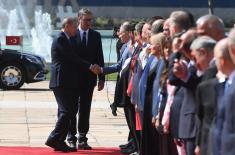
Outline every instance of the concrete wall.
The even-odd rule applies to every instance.
[[[168,17],[171,12],[177,10],[187,10],[189,11],[197,18],[203,15],[208,14],[208,8],[188,8],[176,7],[172,8],[152,7],[99,7],[83,6],[89,8],[92,10],[96,17],[102,16],[103,17],[111,17],[128,18],[132,17],[137,18],[142,18],[149,17],[153,16],[158,15],[165,17],[165,18]],[[235,18],[235,8],[215,8],[214,12],[215,14],[216,15],[226,20],[231,20],[229,19]]]

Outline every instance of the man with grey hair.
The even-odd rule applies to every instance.
[[[215,66],[213,62],[213,49],[216,43],[216,41],[209,37],[204,36],[196,39],[192,41],[191,48],[190,57],[190,59],[195,61],[196,64],[195,67],[191,61],[188,65],[192,67],[188,67],[182,63],[183,67],[185,71],[186,78],[182,78],[175,74],[181,81],[176,83],[179,83],[184,89],[184,94],[182,106],[180,110],[180,113],[179,137],[185,141],[186,150],[186,154],[189,155],[194,154],[195,145],[198,140],[196,142],[196,138],[197,132],[196,127],[197,123],[195,117],[197,106],[196,98],[195,93],[197,90],[197,86],[202,82],[215,77],[217,71]],[[181,63],[176,63],[179,64]]]
[[[223,39],[216,44],[214,52],[216,63],[218,70],[225,76],[219,76],[219,81],[214,88],[216,88],[217,94],[217,98],[216,96],[217,102],[217,111],[213,114],[216,114],[216,121],[214,122],[215,124],[212,130],[213,131],[213,135],[212,139],[208,139],[213,142],[211,143],[212,147],[213,155],[222,155],[221,150],[221,146],[222,130],[224,126],[225,112],[226,101],[225,103],[224,101],[224,97],[227,95],[224,93],[225,87],[225,83],[223,79],[226,77],[229,77],[232,72],[234,71],[235,67],[235,65],[232,60],[229,54],[228,41],[227,37],[226,39]]]
[[[225,85],[225,96],[223,102],[225,102],[225,115],[224,124],[222,132],[221,147],[221,154],[224,155],[234,155],[235,153],[235,142],[234,144],[235,138],[235,130],[234,126],[235,122],[234,123],[235,117],[234,115],[235,111],[235,68],[229,76],[227,81]],[[229,52],[232,60],[235,65],[235,29],[233,29],[229,34],[228,38]]]
[[[188,30],[189,28],[193,27],[194,23],[194,19],[192,15],[188,12],[184,11],[179,10],[181,11],[175,11],[171,13],[170,18],[170,29],[169,27],[171,38],[172,38],[177,34]]]
[[[73,120],[72,118],[68,137],[68,141],[71,147],[76,148],[77,136],[76,138],[77,128],[79,133],[78,144],[78,148],[81,149],[88,150],[92,149],[87,143],[88,138],[86,136],[89,130],[89,120],[90,116],[91,104],[94,88],[97,84],[97,75],[93,74],[90,70],[84,69],[83,67],[79,67],[79,76],[77,80],[79,83],[79,92],[78,99],[79,102],[77,106],[78,112],[78,125],[75,116]],[[78,16],[79,25],[77,30],[77,34],[75,38],[71,42],[73,43],[75,51],[78,56],[92,64],[97,64],[102,67],[104,66],[104,62],[102,46],[101,37],[100,33],[96,31],[91,28],[93,15],[91,11],[86,8],[84,8],[79,11]],[[101,91],[104,87],[105,75],[98,75],[98,91]],[[95,71],[92,66],[91,68],[94,73]]]
[[[214,61],[213,62],[214,55],[213,50],[216,43],[217,42],[213,39],[209,37],[205,36],[200,36],[202,37],[199,37],[192,42],[191,47],[190,47],[192,51],[191,54],[192,58],[195,62],[195,64],[197,68],[201,73],[197,72],[200,74],[204,74],[202,73],[204,72],[208,69],[210,65],[212,65]]]
[[[194,150],[195,134],[195,126],[194,115],[184,115],[185,111],[187,111],[187,108],[190,107],[190,111],[192,111],[195,109],[193,106],[191,110],[191,104],[195,105],[190,94],[192,94],[190,88],[188,88],[184,87],[184,82],[181,78],[176,76],[176,74],[184,70],[183,69],[182,65],[178,70],[178,67],[176,67],[182,59],[185,60],[185,58],[181,51],[185,50],[182,48],[172,52],[170,56],[169,67],[169,83],[177,87],[175,95],[175,99],[173,104],[178,106],[179,107],[174,106],[171,114],[174,114],[171,116],[177,117],[176,121],[179,121],[178,125],[179,129],[177,130],[178,132],[174,134],[177,139],[182,139],[185,145],[186,153],[191,155]],[[173,40],[174,38],[178,37],[194,25],[194,23],[193,16],[189,13],[185,11],[176,11],[172,12],[169,18],[165,24],[164,25],[164,29],[169,27],[170,38]],[[192,72],[191,76],[192,75],[195,75],[195,69],[194,69],[190,67],[190,72]],[[184,66],[184,67],[187,71],[187,66]],[[185,107],[184,109],[182,108],[177,108],[180,107]],[[186,39],[185,38],[182,40],[186,41]],[[184,103],[187,106],[183,106]],[[168,25],[168,20],[169,22],[169,26]],[[180,146],[182,143],[181,144],[178,143]],[[171,49],[174,50],[174,48]],[[192,99],[190,100],[187,99]]]
[[[232,29],[230,33],[229,32],[228,40],[229,48],[229,52],[234,64],[235,64],[235,29]]]
[[[213,105],[215,94],[214,90],[208,91],[212,93],[211,94],[210,96],[204,94],[206,94],[203,90],[203,94],[201,94],[204,87],[207,85],[207,81],[211,79],[216,77],[217,71],[217,69],[215,65],[214,57],[214,53],[213,51],[216,44],[216,41],[210,37],[206,36],[201,36],[196,39],[192,42],[191,47],[190,47],[192,51],[191,53],[192,59],[195,63],[195,65],[197,69],[197,74],[198,78],[197,79],[193,81],[196,85],[196,105],[195,105],[197,110],[197,114],[198,122],[195,122],[198,126],[196,141],[196,145],[195,152],[197,155],[200,154],[200,147],[202,147],[202,151],[205,155],[205,150],[207,147],[208,141],[204,141],[204,138],[201,138],[201,135],[205,136],[209,135],[208,134],[207,130],[209,130],[205,125],[204,119],[202,114],[203,112],[202,107],[205,105]],[[210,88],[208,85],[208,89]]]
[[[205,15],[199,18],[196,23],[197,25],[197,31],[198,35],[206,35],[211,37],[217,41],[218,41],[225,37],[224,27],[224,23],[223,23],[222,19],[214,15],[208,15],[210,14],[206,15]]]
[[[163,32],[163,25],[165,21],[166,20],[161,19],[157,19],[159,20],[154,21],[151,28],[151,35],[157,34],[158,33]]]
[[[65,18],[62,25],[62,30],[59,35],[55,37],[52,44],[51,53],[52,58],[51,69],[51,77],[50,81],[49,86],[52,90],[55,96],[58,106],[58,115],[57,113],[58,119],[56,125],[54,129],[49,136],[45,144],[50,147],[55,149],[57,151],[68,152],[77,151],[77,149],[69,147],[65,142],[66,136],[68,132],[70,120],[76,117],[77,111],[78,93],[80,88],[80,85],[78,80],[80,75],[79,71],[81,67],[82,68],[88,71],[91,66],[91,63],[87,61],[81,59],[73,49],[71,44],[70,39],[76,35],[77,21],[73,18]],[[73,73],[72,77],[70,73]]]
[[[198,106],[197,115],[199,119],[199,124],[197,139],[197,146],[195,150],[196,155],[211,155],[213,150],[213,155],[221,155],[221,133],[223,127],[224,113],[224,109],[225,105],[223,101],[222,102],[224,92],[225,76],[228,76],[234,68],[234,64],[233,64],[229,55],[228,48],[228,39],[223,39],[217,43],[214,49],[214,53],[217,69],[218,69],[217,78],[216,78],[200,83],[197,89],[197,102]],[[210,136],[213,134],[213,137]]]

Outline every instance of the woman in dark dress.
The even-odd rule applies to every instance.
[[[155,122],[154,119],[158,114],[159,101],[158,94],[160,86],[160,79],[163,69],[165,65],[165,60],[161,57],[161,53],[163,53],[163,51],[165,43],[165,36],[161,33],[160,33],[151,37],[151,53],[150,57],[149,57],[142,76],[141,81],[147,80],[146,81],[146,87],[144,102],[143,121],[142,134],[141,147],[140,154],[143,155],[160,155],[160,135],[157,131],[154,125]],[[140,84],[144,83],[145,82],[141,82]]]

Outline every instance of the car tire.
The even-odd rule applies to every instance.
[[[5,63],[7,64],[2,64],[0,67],[0,88],[1,88],[5,90],[11,90],[18,89],[24,84],[25,80],[25,72],[23,68],[20,64],[16,63]]]

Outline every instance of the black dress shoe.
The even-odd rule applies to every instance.
[[[70,148],[77,149],[76,142],[68,142]]]
[[[122,149],[119,151],[123,154],[129,154],[133,153],[137,151],[136,147],[133,145],[130,146],[124,149]]]
[[[47,140],[45,144],[46,145],[52,148],[56,151],[69,152],[76,152],[77,150],[78,149],[69,148],[71,147],[67,146],[65,142],[61,142],[49,140]]]
[[[132,144],[133,146],[133,142],[131,141],[126,144],[120,145],[119,146],[120,149],[125,149],[131,146]]]
[[[112,111],[113,116],[117,116],[117,108],[114,104],[114,103],[110,105],[110,107]]]
[[[126,149],[129,145],[130,147],[130,143],[125,144],[119,145],[120,150],[121,149]]]
[[[82,143],[78,143],[78,149],[83,150],[91,150],[93,148],[86,143],[88,142],[80,142]]]

